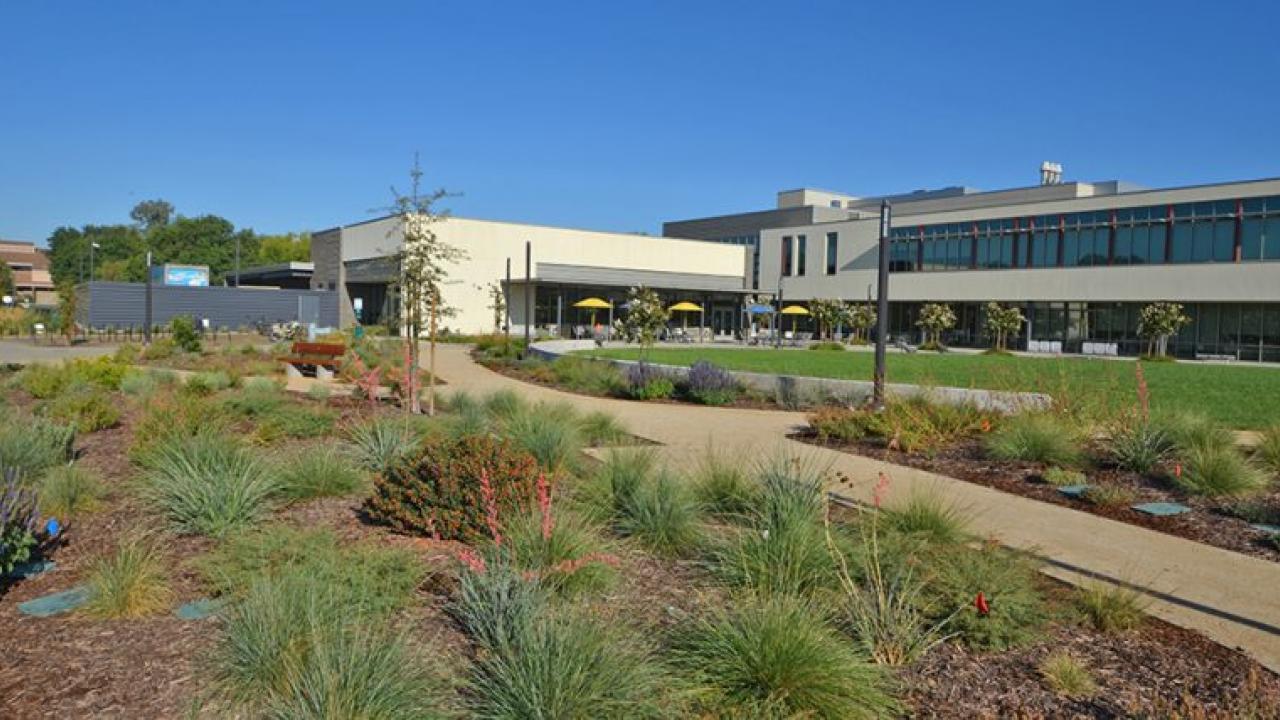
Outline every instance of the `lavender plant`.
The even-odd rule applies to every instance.
[[[627,395],[633,399],[646,400],[665,398],[670,396],[674,392],[675,386],[669,374],[660,368],[646,362],[642,361],[627,367],[625,374],[626,386],[625,390]]]
[[[691,366],[685,381],[685,391],[690,398],[700,403],[708,405],[723,405],[731,403],[738,397],[741,388],[736,378],[728,371],[705,360],[699,360]]]
[[[4,490],[0,497],[0,576],[6,575],[19,565],[30,559],[32,550],[37,546],[36,532],[39,520],[36,493],[20,485],[20,473],[11,469],[5,472]]]

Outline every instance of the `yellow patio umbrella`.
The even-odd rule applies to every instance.
[[[669,307],[669,311],[676,312],[694,312],[703,313],[702,307],[690,301],[683,301]],[[682,316],[682,328],[687,330],[687,315]]]
[[[790,305],[783,308],[780,312],[780,314],[793,316],[792,325],[792,332],[795,332],[796,321],[794,316],[807,315],[811,314],[809,310],[803,306],[799,305]]]
[[[595,311],[599,309],[611,309],[612,305],[608,302],[602,299],[595,297],[589,297],[573,304],[573,307],[578,308],[588,309],[592,310],[591,315],[591,326],[595,327]]]

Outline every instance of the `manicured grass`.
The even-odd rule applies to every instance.
[[[1046,392],[1058,398],[1086,391],[1099,402],[1133,404],[1137,398],[1133,363],[1092,359],[919,353],[911,355],[891,354],[887,361],[889,382],[992,389]],[[1256,402],[1257,398],[1280,396],[1280,369],[1245,366],[1211,365],[1180,363],[1144,363],[1153,411],[1197,410],[1230,427],[1256,429],[1280,422],[1280,404]],[[872,379],[873,354],[869,352],[826,353],[789,349],[654,348],[646,355],[651,362],[687,366],[702,358],[731,370],[863,380]],[[591,355],[620,359],[637,359],[639,348],[592,350]]]

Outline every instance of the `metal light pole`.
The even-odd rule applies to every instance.
[[[780,267],[777,298],[777,309],[772,322],[773,327],[771,329],[774,336],[774,342],[775,348],[781,348],[781,332],[783,301],[783,269]],[[785,238],[783,242],[788,242]]]
[[[151,341],[153,319],[152,272],[152,254],[149,250],[146,255],[146,275],[145,298],[144,325],[143,333],[144,341],[144,345],[150,345]]]
[[[891,204],[886,200],[881,204],[880,219],[879,260],[877,295],[877,334],[875,350],[875,365],[873,381],[873,404],[876,411],[884,410],[885,403],[886,349],[889,324],[888,320],[889,240],[891,225]]]
[[[89,263],[90,267],[90,282],[94,282],[94,251],[100,247],[99,243],[90,241],[90,259]]]

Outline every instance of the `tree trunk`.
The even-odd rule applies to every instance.
[[[430,311],[430,328],[428,398],[428,416],[435,416],[435,367],[437,324],[437,302],[436,293],[432,293]]]

